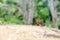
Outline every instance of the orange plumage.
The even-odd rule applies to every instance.
[[[40,21],[40,18],[36,18],[35,20],[37,25],[40,26],[44,26],[44,23]]]

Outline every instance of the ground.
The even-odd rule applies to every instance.
[[[44,27],[37,26],[27,25],[0,25],[0,40],[60,40],[60,38],[53,37],[51,36],[52,37],[46,36],[44,34],[46,30],[49,31],[50,31],[48,28]]]

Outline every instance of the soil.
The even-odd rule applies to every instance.
[[[49,31],[47,32],[52,31],[50,29],[45,27],[36,26],[28,25],[0,25],[0,40],[60,40],[60,38],[51,36],[48,36],[44,35],[45,31]],[[53,32],[51,32],[51,33],[52,33]]]

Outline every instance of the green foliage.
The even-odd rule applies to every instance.
[[[13,4],[12,3],[6,11],[5,7],[1,6],[0,7],[0,23],[7,24],[24,24],[23,15],[21,13],[15,12],[17,10],[18,6]],[[9,0],[11,1],[13,0]]]
[[[15,11],[18,9],[19,5],[15,2],[13,1],[15,0],[0,0],[0,3],[7,2],[5,3],[9,5],[9,8],[7,8],[7,11],[5,7],[1,6],[0,7],[0,23],[11,24],[24,24],[23,15],[20,13]],[[35,21],[36,17],[40,18],[40,20],[44,21],[45,25],[49,27],[53,27],[53,25],[51,21],[49,21],[49,13],[48,9],[49,11],[48,6],[48,2],[47,1],[49,0],[34,0],[35,2],[35,9],[34,14],[33,23],[31,24],[35,25],[36,24]],[[59,1],[59,2],[57,6],[57,11],[60,12],[60,0]],[[58,25],[60,29],[60,20],[58,24]],[[27,6],[28,6],[28,5],[27,4]],[[28,7],[27,8],[28,10]],[[8,14],[8,12],[9,12],[9,13]]]
[[[36,3],[35,9],[36,8],[34,12],[34,18],[37,17],[44,21],[45,22],[47,22],[45,21],[49,19],[49,13],[47,5],[47,2],[48,4],[47,0],[37,0]]]
[[[60,30],[60,18],[58,21],[58,27]]]
[[[3,4],[4,0],[0,0],[0,2],[2,2]]]
[[[48,21],[44,24],[48,27],[51,28],[53,27],[53,23],[51,21],[47,20]]]

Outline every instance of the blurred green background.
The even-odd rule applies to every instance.
[[[18,1],[18,0],[0,0],[0,24],[24,24],[24,19],[23,19],[23,16],[22,13],[18,12],[19,4],[16,3],[15,1]],[[51,17],[49,16],[49,13],[50,13],[48,8],[48,0],[34,0],[35,3],[35,10],[34,10],[34,20],[36,17],[39,17],[41,21],[41,20],[44,21],[46,26],[48,26],[48,27],[53,27],[52,21],[50,20]],[[60,3],[58,3],[56,8],[57,12],[60,12]],[[60,21],[58,22],[58,27],[60,28]],[[32,25],[37,25],[35,24],[35,21],[33,20],[33,22]],[[59,18],[59,15],[58,15],[58,18],[60,20]],[[57,1],[60,2],[60,0]],[[7,3],[5,4],[5,3]],[[7,5],[6,4],[7,4]]]

